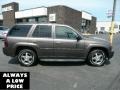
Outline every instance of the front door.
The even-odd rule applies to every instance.
[[[75,31],[72,30],[72,28],[65,26],[56,26],[55,29],[54,45],[54,50],[56,58],[57,57],[62,57],[60,58],[64,57],[71,58],[75,58],[82,57],[83,51],[83,45],[84,47],[82,40],[77,41],[77,39],[76,39],[78,36]]]

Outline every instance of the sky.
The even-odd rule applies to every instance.
[[[18,2],[19,4],[19,9],[21,10],[33,8],[37,7],[46,6],[44,7],[59,5],[65,5],[77,10],[82,11],[86,11],[90,13],[94,16],[97,17],[97,21],[111,21],[111,18],[107,18],[108,14],[107,14],[109,10],[112,10],[113,6],[113,0],[0,0],[0,13],[2,13],[2,9],[1,6],[8,3],[13,2]],[[116,7],[116,14],[115,19],[116,21],[120,21],[120,0],[117,0]]]

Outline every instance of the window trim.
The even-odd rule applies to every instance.
[[[105,27],[100,27],[101,32],[102,31],[105,31]]]

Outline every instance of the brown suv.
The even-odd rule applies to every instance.
[[[31,66],[37,63],[39,59],[48,58],[53,60],[53,58],[57,58],[58,60],[62,60],[70,61],[72,57],[73,62],[74,61],[79,61],[82,59],[86,61],[90,64],[96,66],[100,66],[104,65],[105,61],[109,59],[113,56],[113,53],[111,45],[106,41],[101,39],[89,38],[84,37],[77,31],[71,27],[66,25],[56,24],[17,24],[9,31],[7,36],[4,42],[4,46],[3,51],[5,55],[15,57],[16,55],[21,65],[27,66]]]

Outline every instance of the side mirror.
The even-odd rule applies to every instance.
[[[78,36],[76,37],[77,41],[81,40],[81,38],[82,37]]]

